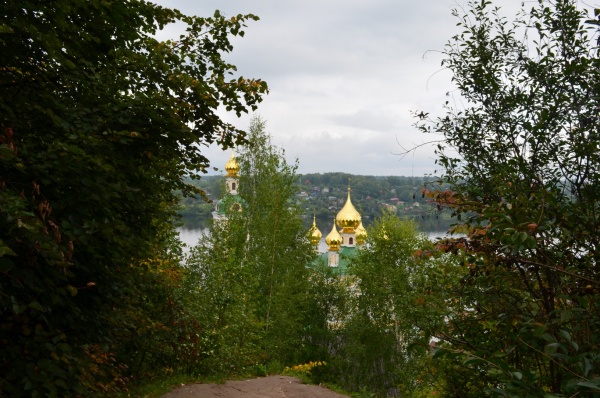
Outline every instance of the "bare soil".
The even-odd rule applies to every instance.
[[[228,381],[223,384],[191,384],[182,386],[166,394],[161,398],[342,398],[347,396],[337,393],[320,386],[302,384],[299,379],[287,376],[270,376],[260,378],[238,381]]]

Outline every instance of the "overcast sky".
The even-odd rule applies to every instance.
[[[211,16],[216,8],[227,16],[249,13],[257,14],[261,20],[249,22],[244,38],[234,40],[234,51],[226,59],[237,66],[241,75],[266,80],[270,90],[256,113],[264,119],[276,145],[285,149],[288,160],[299,158],[299,173],[345,172],[364,175],[422,175],[432,173],[435,168],[432,148],[423,148],[408,156],[402,157],[398,154],[431,138],[420,134],[413,126],[411,111],[422,110],[441,115],[447,92],[452,92],[451,74],[440,66],[442,58],[440,52],[451,36],[458,32],[457,21],[450,11],[465,4],[464,0],[315,0],[293,1],[271,0],[159,0],[159,4],[199,16]],[[229,155],[215,146],[205,151],[212,165],[222,169]],[[240,128],[247,128],[251,116],[239,118],[224,113],[223,118]],[[160,38],[177,37],[179,33],[170,28]],[[496,3],[514,6],[522,1],[504,0]]]

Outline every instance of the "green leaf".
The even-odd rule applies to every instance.
[[[39,302],[35,301],[28,304],[29,308],[31,308],[41,312],[45,311],[43,307]]]
[[[464,365],[473,364],[481,364],[486,363],[485,361],[480,358],[474,357],[470,357],[466,359],[463,362]]]
[[[566,341],[570,342],[572,339],[570,334],[567,330],[561,329],[559,332],[559,333]],[[561,317],[562,319],[562,315],[561,313]],[[565,319],[567,319],[566,316]]]
[[[560,343],[551,343],[544,346],[544,352],[549,355],[551,355],[555,354],[558,348],[562,347],[562,344]]]
[[[78,291],[77,288],[74,287],[70,285],[69,286],[68,284],[67,289],[70,293],[72,297],[73,296],[77,295]]]
[[[541,338],[545,340],[550,342],[554,342],[556,341],[555,337],[548,333],[543,333],[541,336]]]
[[[587,387],[595,390],[599,390],[600,392],[600,380],[596,380],[595,382],[593,381],[586,381],[578,382],[577,384],[578,386]]]
[[[15,256],[16,256],[16,253],[1,240],[0,241],[0,257],[2,257],[6,255]]]

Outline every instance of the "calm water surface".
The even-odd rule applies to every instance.
[[[208,229],[186,229],[180,228],[178,230],[180,237],[181,241],[188,246],[185,250],[185,252],[189,252],[189,247],[196,245],[198,241],[202,235],[208,233]],[[426,233],[429,239],[434,241],[438,238],[440,238],[448,236],[446,231],[435,231]],[[323,253],[327,251],[327,246],[324,237],[320,243],[319,248],[319,252]]]

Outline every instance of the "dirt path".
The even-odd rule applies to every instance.
[[[258,378],[240,381],[228,381],[224,384],[192,384],[183,386],[172,391],[163,396],[162,398],[343,398],[347,396],[336,393],[323,387],[303,384],[297,379],[289,376],[270,376],[268,377]]]

